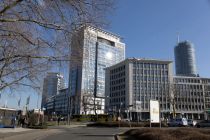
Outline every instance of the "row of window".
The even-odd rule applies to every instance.
[[[125,78],[123,78],[116,80],[112,80],[110,84],[110,86],[113,85],[122,84],[120,83],[125,83]]]
[[[121,90],[125,89],[125,84],[117,86],[115,86],[111,87],[110,90],[111,92],[119,90]]]
[[[136,68],[153,68],[151,69],[157,68],[161,69],[168,68],[168,65],[166,64],[160,64],[146,63],[138,62],[134,62],[133,67]]]
[[[206,80],[198,79],[186,79],[176,78],[175,77],[174,82],[179,83],[177,82],[186,83],[202,83],[200,82],[205,83],[210,83],[210,79]]]
[[[125,65],[124,65],[122,66],[121,66],[110,71],[110,74],[112,74],[120,72],[124,70],[125,70]]]
[[[210,89],[209,92],[205,92],[205,95],[210,97]]]
[[[191,102],[202,102],[202,104],[204,100],[202,99],[204,98],[176,98],[176,101],[188,102],[186,101]]]
[[[133,69],[133,73],[135,74],[148,75],[168,75],[168,70],[149,70],[137,69]]]
[[[182,109],[191,110],[203,110],[204,108],[204,106],[202,105],[194,105],[196,106],[192,105],[175,105],[176,109],[178,109],[182,110],[180,109],[184,110]]]
[[[112,106],[110,109],[115,112],[117,112],[121,109],[125,109],[126,108],[124,102],[120,102],[116,103],[117,102],[113,102],[109,104],[112,104],[109,106]]]
[[[111,80],[117,79],[125,76],[125,71],[123,72],[121,72],[117,74],[112,74],[110,77]]]
[[[204,89],[210,91],[210,84],[209,86],[205,86]]]
[[[138,94],[138,95],[134,95],[134,100],[139,100],[144,101],[144,99],[149,99],[150,98],[158,100],[160,99],[167,100],[165,99],[170,100],[169,96],[168,99],[164,96],[159,95],[155,94],[140,94],[142,95]],[[179,102],[177,101],[188,102],[186,101],[191,102],[199,102],[203,103],[204,101],[203,97],[199,97],[195,98],[196,97],[188,98],[181,98],[177,97],[179,98],[175,98],[175,101]]]
[[[204,108],[204,106],[202,105],[194,105],[196,106],[192,105],[175,105],[175,110],[194,110],[192,111],[197,110],[203,110]],[[166,104],[160,104],[160,108],[162,109],[166,109],[169,110],[170,108],[170,103]],[[148,109],[149,108],[148,103],[144,103],[146,104],[141,104],[141,108],[139,109]]]
[[[203,89],[203,86],[201,85],[179,85],[175,84],[175,87],[181,89]]]
[[[114,92],[110,93],[110,97],[116,97],[121,96],[125,96],[125,90],[124,90],[120,92]]]
[[[145,77],[141,76],[138,76],[134,75],[133,78],[134,82],[138,82],[139,80],[139,82],[148,81],[154,82],[154,81],[158,82],[156,81],[161,82],[168,82],[168,80],[169,82],[168,77],[153,77],[143,76]]]
[[[116,102],[116,104],[120,103],[125,102],[125,97],[118,97],[116,98],[112,98],[108,101],[110,101],[110,104],[115,104]]]
[[[201,96],[202,97],[203,96],[203,92],[178,92],[177,95],[184,96],[192,97],[195,96]],[[188,89],[188,91],[189,91],[189,90]]]

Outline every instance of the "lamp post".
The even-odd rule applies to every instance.
[[[130,107],[133,107],[133,105],[128,105],[128,109],[130,113],[130,118],[129,119],[131,122],[132,118],[132,111],[131,113]]]
[[[123,104],[124,103],[120,102],[120,106],[119,115],[120,119],[122,115],[121,114],[122,110],[121,112],[121,107]]]

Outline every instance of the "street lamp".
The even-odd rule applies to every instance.
[[[131,122],[132,118],[132,111],[131,113],[130,107],[133,107],[133,105],[128,105],[128,109],[130,113],[130,118],[129,119]]]
[[[119,116],[121,120],[122,115],[121,114],[121,107],[123,104],[121,101],[120,103]]]

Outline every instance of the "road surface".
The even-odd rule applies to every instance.
[[[114,136],[115,134],[124,132],[130,128],[99,128],[95,127],[77,126],[73,127],[65,126],[60,126],[58,127],[51,128],[47,130],[36,130],[25,133],[21,133],[13,136],[9,136],[2,138],[0,138],[0,140],[114,140]]]
[[[62,128],[62,132],[58,134],[54,135],[46,136],[48,137],[43,138],[43,140],[77,140],[114,140],[114,136],[115,134],[124,132],[130,128],[104,128],[88,127],[84,126],[82,127],[66,128]]]

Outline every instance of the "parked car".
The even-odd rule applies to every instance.
[[[172,119],[168,121],[168,126],[172,127],[176,127],[187,126],[188,124],[187,119],[185,118],[175,118],[177,119]]]
[[[129,122],[131,120],[129,119],[125,118],[120,120],[123,122]]]
[[[187,122],[188,122],[188,126],[190,126],[195,127],[197,123],[197,121],[196,120],[188,119]]]
[[[200,128],[201,127],[210,127],[210,120],[205,120],[198,122],[196,125],[196,127]]]

